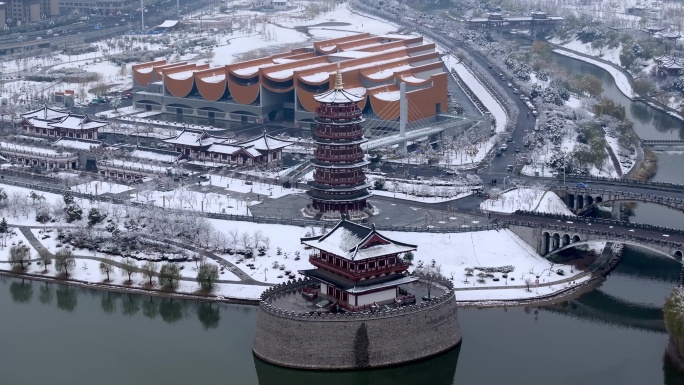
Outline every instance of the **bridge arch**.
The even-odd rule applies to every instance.
[[[577,203],[576,207],[579,209],[585,208],[584,207],[584,199],[583,195],[579,195],[578,193],[577,198]]]
[[[552,245],[551,250],[555,250],[561,248],[561,237],[559,233],[553,233],[552,238]]]
[[[642,243],[627,239],[609,239],[607,238],[602,240],[618,243],[620,243],[649,251],[669,258],[681,262],[684,256],[684,251],[680,250],[676,250],[671,253],[652,247],[648,244]],[[577,241],[565,246],[550,250],[543,254],[546,257],[564,250],[575,247],[587,244],[593,241],[600,241],[596,239],[585,241]],[[577,237],[579,240],[579,236],[576,235],[572,238]]]
[[[588,195],[586,198],[585,203],[586,206],[590,206],[594,204],[594,198],[592,196]]]
[[[576,235],[573,235],[572,239],[572,243],[582,242],[581,241],[581,237],[579,235],[575,234]]]
[[[542,233],[542,243],[541,247],[542,251],[542,255],[547,255],[550,251],[550,233],[546,231]]]
[[[574,194],[568,193],[567,198],[567,203],[568,207],[573,208],[575,207],[575,196]]]
[[[571,243],[571,239],[569,234],[565,233],[566,234],[563,234],[561,241],[561,247],[569,245]]]
[[[601,196],[597,196],[595,200],[595,202],[596,204],[601,203],[603,202],[603,198]]]

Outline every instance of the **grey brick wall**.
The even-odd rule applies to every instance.
[[[337,370],[389,366],[419,360],[445,351],[455,347],[461,342],[461,334],[454,291],[450,290],[445,295],[431,302],[406,307],[395,311],[379,312],[369,315],[312,315],[288,312],[273,307],[262,301],[258,315],[253,347],[254,355],[272,364],[295,368]],[[271,291],[271,295],[288,290],[287,286]]]

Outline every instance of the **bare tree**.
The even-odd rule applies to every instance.
[[[110,258],[104,257],[106,258],[103,258],[99,265],[99,267],[101,274],[105,274],[107,278],[105,282],[109,282],[110,280],[110,276],[114,271],[114,266],[112,265],[112,261]]]
[[[125,258],[120,269],[122,274],[126,274],[128,276],[128,280],[125,282],[130,284],[132,281],[132,275],[136,273],[137,269],[137,266],[135,262],[129,258]]]
[[[143,264],[141,268],[142,268],[143,275],[149,279],[149,285],[153,284],[152,280],[155,275],[157,274],[158,268],[157,264],[152,261],[148,261]]]

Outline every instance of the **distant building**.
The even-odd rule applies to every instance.
[[[286,9],[288,6],[288,1],[286,0],[272,0],[272,4],[275,9]]]
[[[500,13],[489,13],[486,18],[472,18],[468,20],[468,27],[471,29],[488,29],[492,28],[513,29],[553,28],[563,23],[564,18],[559,16],[549,16],[543,11],[538,10],[533,12],[528,16],[504,16]]]
[[[63,91],[56,91],[53,95],[53,102],[62,104],[64,108],[69,108],[75,106],[75,91],[71,90],[67,90]]]
[[[132,11],[140,7],[140,2],[135,0],[109,0],[105,1],[99,0],[80,0],[76,2],[64,0],[59,0],[59,7],[63,9],[64,13],[72,13],[76,11],[83,15],[89,15],[93,14],[107,16],[122,16],[127,11]],[[154,2],[145,2],[146,6]]]
[[[7,0],[5,3],[5,20],[7,24],[15,26],[27,23],[40,21],[42,19],[60,15],[59,0]],[[2,20],[0,18],[0,24],[2,24]]]
[[[333,88],[334,76],[338,67],[344,76],[348,91],[360,97],[358,105],[366,117],[378,119],[384,127],[396,127],[399,114],[399,83],[407,83],[407,96],[411,112],[408,118],[410,122],[438,120],[438,115],[447,112],[447,96],[448,74],[434,43],[425,43],[420,36],[398,35],[373,36],[368,33],[315,42],[311,46],[268,57],[212,68],[208,65],[183,62],[169,63],[163,60],[133,65],[132,73],[135,92],[133,100],[134,107],[173,115],[181,120],[184,116],[207,119],[210,124],[220,127],[227,122],[258,123],[283,120],[296,122],[299,127],[314,128],[313,120],[318,103],[313,96]]]
[[[81,139],[98,140],[98,129],[106,126],[110,123],[92,119],[85,115],[77,115],[61,110],[54,109],[44,106],[43,108],[22,114],[20,124],[26,134],[55,138],[64,137]]]
[[[79,168],[79,155],[75,152],[62,151],[59,149],[46,148],[23,145],[14,143],[0,142],[0,156],[5,158],[16,164],[32,167],[36,167],[44,169],[60,169],[67,170]]]
[[[656,71],[658,75],[663,76],[679,76],[684,74],[684,58],[680,58],[671,56],[664,55],[666,56],[655,57],[654,61],[656,65]]]
[[[8,4],[5,2],[0,2],[0,29],[2,29],[6,28],[7,24],[6,25],[7,14],[7,10]]]
[[[209,135],[206,131],[186,129],[175,137],[163,140],[165,142],[171,144],[177,152],[189,157],[221,163],[234,163],[240,165],[265,164],[282,160],[282,149],[292,144],[291,142],[278,139],[266,134],[258,137],[243,141],[236,141],[232,139]]]

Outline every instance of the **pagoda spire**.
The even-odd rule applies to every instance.
[[[335,85],[334,89],[337,90],[343,90],[343,86],[342,75],[340,69],[340,64],[338,61],[337,65],[337,69],[335,79]]]

